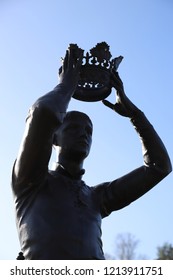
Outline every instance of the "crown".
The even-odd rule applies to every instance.
[[[117,71],[118,67],[121,62],[123,58],[122,56],[117,57],[111,60],[112,55],[109,50],[109,45],[105,42],[99,43],[93,48],[88,52],[83,57],[82,65],[80,71],[80,76],[78,84],[75,92],[73,96],[76,99],[84,101],[97,101],[105,99],[111,92],[111,86],[110,81],[111,71],[113,70]]]

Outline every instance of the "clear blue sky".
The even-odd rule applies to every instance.
[[[98,0],[91,1],[69,0],[24,0],[0,0],[0,96],[1,103],[0,118],[0,129],[1,133],[0,158],[1,173],[0,180],[0,259],[15,259],[20,249],[16,230],[12,196],[10,187],[11,173],[12,166],[16,156],[25,125],[25,119],[28,109],[39,96],[49,91],[58,83],[57,74],[60,63],[60,57],[64,56],[65,51],[69,43],[77,43],[81,48],[88,50],[99,42],[106,41],[110,46],[112,57],[123,55],[124,59],[119,68],[119,73],[124,82],[126,93],[139,108],[143,110],[163,140],[169,152],[171,158],[173,158],[173,131],[172,127],[173,117],[172,105],[173,101],[173,39],[172,35],[173,19],[173,0],[110,0],[106,1]],[[91,153],[85,164],[86,172],[84,179],[87,184],[92,185],[102,182],[112,180],[126,173],[143,164],[140,141],[129,120],[119,116],[99,102],[93,103],[82,102],[72,99],[69,110],[74,109],[88,113],[94,124],[94,138]],[[129,232],[140,240],[137,253],[145,255],[150,259],[156,258],[156,247],[161,245],[165,242],[173,243],[173,225],[172,221],[173,205],[172,201],[173,195],[173,176],[172,173],[147,194],[129,206],[114,213],[103,221],[103,232],[104,252],[114,255],[115,246],[115,236],[120,233]],[[110,100],[114,100],[114,92],[111,93]]]

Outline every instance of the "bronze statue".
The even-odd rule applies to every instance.
[[[26,123],[26,127],[17,158],[13,167],[12,186],[16,211],[16,217],[21,249],[26,260],[69,260],[104,259],[101,237],[101,220],[113,212],[126,206],[146,193],[171,172],[171,163],[167,152],[161,140],[152,126],[143,113],[129,100],[124,91],[123,84],[115,68],[110,71],[110,86],[116,89],[117,102],[112,104],[104,99],[103,103],[117,113],[130,119],[139,136],[142,143],[144,165],[121,177],[110,182],[105,182],[91,188],[81,179],[84,172],[83,166],[84,160],[88,155],[91,147],[93,126],[89,117],[85,114],[77,111],[67,112],[67,108],[71,98],[76,90],[80,77],[80,72],[83,56],[83,51],[75,45],[70,45],[66,53],[59,75],[60,80],[58,85],[51,91],[38,99],[30,109]],[[52,145],[60,147],[56,168],[52,171],[48,170],[48,165],[52,149]]]

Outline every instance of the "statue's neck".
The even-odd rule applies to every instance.
[[[76,177],[77,174],[82,174],[84,173],[83,166],[83,160],[77,161],[77,160],[75,161],[71,159],[68,158],[68,159],[60,154],[57,161],[57,166],[59,165],[67,171],[72,177]]]

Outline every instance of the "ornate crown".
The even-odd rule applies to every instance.
[[[123,58],[122,56],[117,57],[111,60],[110,60],[112,56],[109,50],[109,45],[105,42],[99,43],[93,48],[83,56],[83,60],[82,65],[80,71],[80,78],[75,92],[73,96],[76,99],[84,101],[97,101],[105,99],[111,92],[110,77],[111,72],[114,68],[115,72]]]

